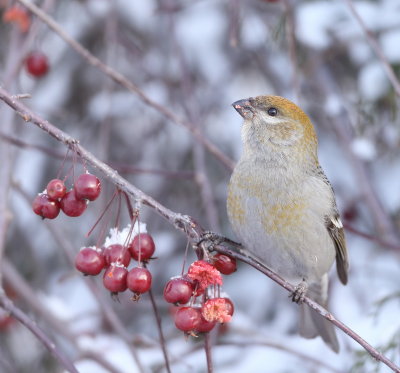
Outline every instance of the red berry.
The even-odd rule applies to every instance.
[[[164,289],[164,299],[169,303],[180,304],[184,304],[188,303],[193,294],[194,289],[192,283],[182,278],[174,278],[169,280],[166,285]]]
[[[149,270],[145,268],[141,267],[135,267],[129,271],[127,278],[127,285],[130,290],[135,293],[145,293],[150,289],[152,281],[152,276]]]
[[[112,265],[108,267],[108,268],[104,274],[103,279],[103,284],[105,288],[114,293],[119,292],[124,292],[127,288],[127,280],[128,270],[124,267]]]
[[[73,190],[69,190],[61,200],[60,203],[62,211],[68,216],[72,217],[76,217],[82,215],[85,210],[86,210],[87,204],[86,200],[77,199]]]
[[[175,315],[175,326],[179,329],[186,332],[195,331],[198,327],[201,321],[201,314],[199,309],[191,307],[182,307],[178,309]]]
[[[35,213],[43,218],[53,219],[57,217],[60,211],[60,205],[59,201],[51,199],[47,194],[38,194],[35,198],[32,204],[32,208]]]
[[[196,326],[196,331],[199,332],[205,333],[210,331],[215,327],[216,323],[215,321],[211,322],[208,321],[201,317],[200,321],[197,327]]]
[[[98,275],[102,270],[105,266],[105,260],[103,255],[94,248],[87,247],[82,249],[77,255],[75,261],[75,267],[81,272],[87,275]]]
[[[33,76],[36,77],[41,77],[47,73],[49,68],[48,60],[45,54],[44,54],[40,52],[31,52],[27,57],[25,61],[27,71]]]
[[[129,247],[131,255],[135,260],[139,261],[145,261],[149,260],[152,256],[155,250],[155,245],[151,235],[146,233],[142,233],[135,236]]]
[[[48,194],[50,198],[54,199],[63,198],[66,193],[66,187],[63,181],[58,179],[52,179],[48,184],[46,188],[47,194]]]
[[[123,246],[124,245],[117,244],[113,244],[104,249],[104,254],[105,260],[107,265],[111,265],[111,263],[117,263],[122,265],[126,267],[129,265],[131,258],[128,248]]]
[[[236,259],[227,255],[219,253],[214,256],[214,262],[213,264],[215,268],[225,275],[228,275],[236,271],[237,268],[236,263]]]
[[[100,194],[101,190],[101,184],[99,179],[94,175],[87,173],[80,175],[76,180],[74,184],[74,189],[77,199],[86,199],[90,201],[96,200]]]

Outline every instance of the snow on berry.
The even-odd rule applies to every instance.
[[[198,282],[200,289],[204,289],[210,285],[222,285],[222,277],[219,271],[215,267],[203,260],[198,260],[200,261],[196,261],[190,265],[187,276],[191,279]]]
[[[226,298],[213,298],[208,300],[203,304],[201,312],[203,317],[206,321],[213,322],[213,321],[222,323],[229,322],[232,316],[231,311],[232,313],[232,306],[231,302],[228,302]]]
[[[131,230],[131,224],[128,224],[124,229],[120,230],[116,227],[110,229],[109,234],[106,238],[104,244],[104,248],[115,244],[124,245],[127,243],[129,234],[133,237],[139,233],[139,231],[142,233],[147,232],[145,223],[140,223],[140,226],[137,221]]]

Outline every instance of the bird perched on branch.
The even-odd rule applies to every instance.
[[[247,251],[265,265],[288,281],[297,284],[293,299],[299,302],[305,294],[326,308],[328,294],[328,272],[335,260],[339,278],[344,285],[348,281],[348,258],[343,228],[337,208],[333,190],[318,161],[317,150],[317,138],[313,125],[307,115],[297,106],[287,99],[277,96],[259,96],[237,101],[232,105],[244,119],[242,130],[243,153],[233,172],[229,184],[227,206],[229,219],[234,231]],[[340,350],[333,324],[304,304],[301,304],[299,328],[300,335],[306,338],[313,338],[319,335],[336,353]]]

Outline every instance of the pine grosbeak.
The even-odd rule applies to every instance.
[[[335,259],[339,278],[343,284],[347,284],[348,260],[343,228],[336,205],[334,192],[318,161],[316,132],[308,116],[298,107],[287,99],[276,96],[260,96],[242,100],[231,104],[244,119],[242,130],[243,152],[232,174],[229,186],[227,205],[229,219],[234,231],[248,252],[288,281],[298,285],[297,289],[302,289],[310,297],[326,308],[328,294],[328,273]],[[301,304],[299,328],[301,336],[312,339],[318,335],[337,353],[339,346],[333,325],[305,304]]]

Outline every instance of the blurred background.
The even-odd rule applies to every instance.
[[[0,85],[14,94],[31,94],[21,101],[34,111],[80,141],[81,145],[117,170],[123,177],[173,211],[191,215],[205,228],[234,239],[225,211],[226,191],[231,169],[204,146],[198,137],[207,139],[224,155],[235,162],[241,153],[241,118],[230,105],[238,99],[265,94],[283,95],[300,105],[312,119],[318,133],[320,161],[335,190],[346,231],[351,266],[348,286],[343,287],[332,269],[329,306],[333,314],[399,365],[400,361],[399,272],[400,237],[400,122],[399,118],[400,24],[400,2],[396,0],[300,0],[126,0],[36,1],[37,6],[56,21],[61,29],[94,55],[138,86],[140,95],[130,91],[93,66],[18,1],[2,0],[0,30]],[[119,296],[119,302],[113,301],[99,277],[86,278],[74,268],[73,259],[80,248],[104,240],[104,230],[115,226],[115,205],[103,226],[86,237],[116,189],[94,169],[88,169],[102,180],[102,194],[80,218],[69,218],[62,214],[54,220],[43,220],[32,212],[31,202],[53,177],[69,175],[74,163],[74,176],[83,172],[82,162],[70,153],[63,163],[67,148],[33,125],[24,123],[7,105],[0,103],[0,269],[5,293],[39,326],[74,363],[79,372],[166,372],[155,318],[148,295],[143,295],[139,302],[132,302],[128,291]],[[297,306],[290,303],[286,291],[250,267],[240,263],[237,273],[224,278],[223,289],[236,305],[233,320],[212,335],[214,372],[242,373],[335,372],[390,372],[389,368],[373,360],[358,344],[338,330],[341,351],[338,355],[329,350],[320,339],[306,340],[297,335]],[[205,372],[207,368],[202,337],[186,339],[175,327],[161,292],[170,277],[181,274],[188,239],[150,209],[142,206],[140,218],[155,239],[157,259],[148,264],[153,276],[153,293],[160,313],[172,372]],[[4,313],[0,314],[0,372],[62,372],[62,367],[27,329]],[[42,76],[29,70],[25,60],[31,52],[41,52],[49,66]],[[123,229],[130,221],[123,203],[119,226]],[[14,6],[28,15],[10,14]],[[196,260],[191,251],[186,262]],[[66,181],[71,188],[73,176]]]

